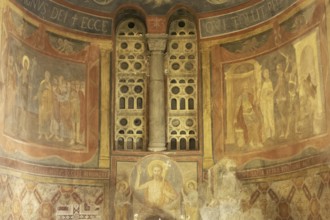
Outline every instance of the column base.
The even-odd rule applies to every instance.
[[[149,143],[148,151],[158,152],[160,151],[164,151],[168,149],[165,147],[165,143]]]

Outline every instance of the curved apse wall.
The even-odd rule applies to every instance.
[[[129,153],[121,155],[113,151],[113,119],[112,96],[113,74],[112,22],[115,12],[107,14],[105,7],[114,11],[119,7],[126,7],[115,1],[102,1],[106,6],[101,6],[99,1],[86,1],[77,7],[80,2],[73,0],[63,1],[63,5],[55,1],[29,1],[14,0],[1,2],[0,122],[0,216],[5,219],[63,219],[75,216],[79,219],[112,219],[116,210],[114,205],[116,184],[121,183],[133,190],[139,167],[144,166],[148,168],[153,161],[165,161],[172,164],[167,177],[167,181],[178,183],[174,188],[180,194],[181,187],[187,193],[186,183],[199,184],[200,212],[207,219],[222,219],[216,202],[227,202],[222,196],[221,178],[218,174],[224,172],[222,158],[232,158],[238,165],[236,176],[241,184],[241,195],[226,193],[234,198],[237,205],[232,208],[242,211],[241,216],[285,219],[306,216],[328,218],[329,194],[329,90],[328,41],[326,24],[330,23],[324,1],[281,1],[264,1],[255,5],[249,1],[207,1],[201,8],[185,0],[177,2],[195,8],[199,34],[201,97],[200,114],[201,151],[185,154],[150,155],[146,153]],[[126,5],[145,13],[148,32],[155,33],[165,32],[169,12],[179,6],[170,6],[166,0],[162,6],[150,2]],[[145,216],[137,211],[143,202],[143,192],[138,192],[135,200],[131,197],[130,218],[134,214]],[[185,205],[180,203],[183,216],[188,211]],[[215,4],[219,11],[211,11]],[[146,172],[141,180],[148,179]]]

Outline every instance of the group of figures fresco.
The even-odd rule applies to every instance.
[[[8,58],[6,72],[5,121],[5,133],[10,136],[18,137],[24,140],[49,145],[53,144],[62,146],[81,145],[85,145],[86,113],[86,106],[85,90],[86,86],[84,65],[73,63],[50,57],[35,52],[33,53],[15,40],[12,40],[8,47]]]
[[[278,143],[284,143],[293,140],[297,140],[311,137],[320,134],[325,131],[324,113],[324,98],[321,73],[318,58],[318,50],[316,46],[307,45],[303,46],[297,45],[289,45],[269,54],[247,61],[235,64],[227,67],[226,78],[227,112],[227,137],[226,144],[245,149],[260,148]]]
[[[199,219],[199,198],[197,188],[197,182],[191,179],[187,180],[183,187],[181,174],[175,162],[163,156],[152,156],[137,164],[131,175],[131,181],[130,185],[127,180],[121,180],[117,182],[114,202],[115,216],[115,220],[138,219],[186,219],[195,220]]]

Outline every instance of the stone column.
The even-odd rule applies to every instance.
[[[202,75],[203,81],[202,79],[203,85],[203,127],[204,133],[203,140],[203,144],[204,156],[203,163],[204,167],[209,168],[213,166],[214,165],[212,143],[212,126],[211,128],[212,123],[211,100],[211,74],[208,74],[211,72],[210,67],[211,67],[210,60],[211,54],[210,47],[207,43],[202,45]]]
[[[110,55],[112,48],[111,42],[107,42],[106,44],[100,44],[101,50],[101,104],[100,137],[100,165],[99,163],[100,168],[110,168],[110,146],[109,139],[110,133],[109,126],[110,98],[109,100],[110,88],[110,65],[111,61],[110,59]]]
[[[148,150],[157,152],[166,150],[165,125],[165,107],[164,74],[164,53],[166,46],[167,38],[167,34],[147,34],[148,43],[149,49],[151,53],[150,62],[150,67],[149,98],[149,141]]]

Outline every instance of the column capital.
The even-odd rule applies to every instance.
[[[166,45],[168,37],[168,35],[166,34],[146,34],[148,45],[150,51],[164,51],[166,49]]]
[[[113,43],[114,42],[111,41],[104,43],[103,42],[101,43],[96,44],[99,46],[101,53],[107,53],[113,50]]]
[[[100,48],[100,54],[102,59],[106,59],[107,62],[109,62],[108,57],[109,59],[110,53],[112,50],[107,48]]]

